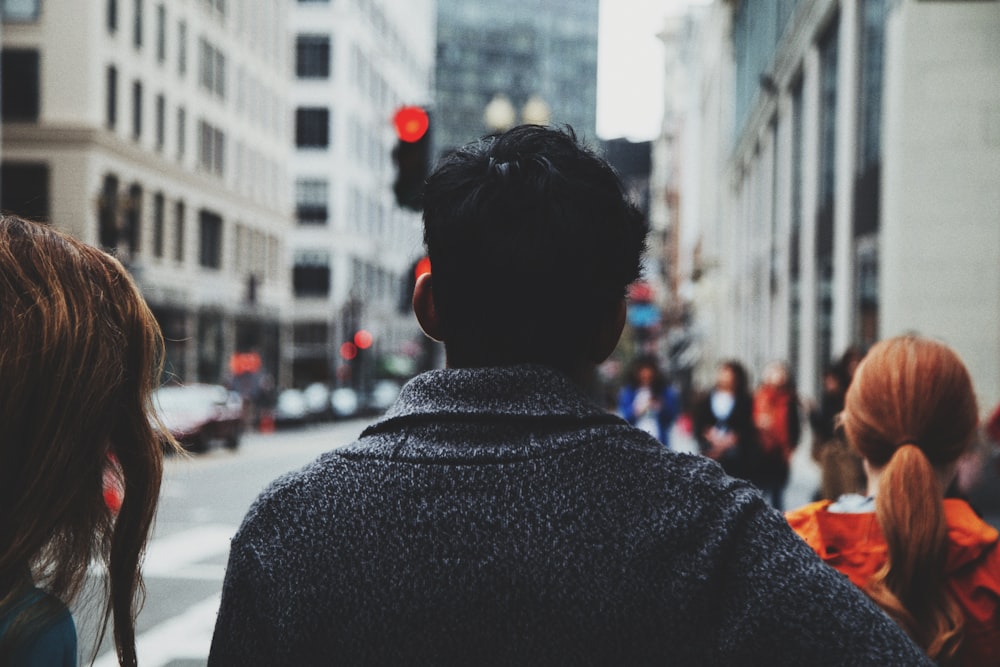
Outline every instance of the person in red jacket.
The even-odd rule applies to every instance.
[[[773,361],[765,367],[761,384],[753,395],[753,417],[761,448],[761,456],[757,482],[776,509],[784,510],[783,497],[789,477],[791,457],[799,442],[801,430],[798,394],[787,365],[781,361]]]
[[[983,522],[963,500],[943,497],[955,473],[958,458],[975,442],[978,420],[976,399],[968,371],[955,352],[942,343],[919,337],[905,336],[884,341],[874,346],[861,364],[846,396],[841,425],[848,442],[863,458],[868,480],[867,496],[852,494],[813,503],[785,515],[793,529],[830,565],[846,575],[888,613],[939,664],[1000,665],[1000,556],[998,531]]]

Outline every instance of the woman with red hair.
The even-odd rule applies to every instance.
[[[828,563],[856,583],[940,665],[1000,665],[1000,554],[997,530],[984,523],[964,501],[943,496],[955,475],[958,458],[971,446],[977,434],[978,410],[970,376],[957,354],[943,343],[906,335],[878,343],[863,360],[846,395],[841,424],[849,445],[863,457],[868,480],[867,497],[853,494],[814,503],[786,514],[793,529]]]

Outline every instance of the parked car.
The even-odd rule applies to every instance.
[[[307,386],[303,391],[303,396],[306,402],[307,416],[309,420],[316,421],[322,421],[328,419],[332,416],[331,412],[330,391],[328,387],[322,382],[316,382]]]
[[[190,451],[199,452],[207,451],[214,443],[219,442],[228,449],[234,450],[239,447],[244,428],[244,403],[240,395],[220,385],[206,384],[165,385],[156,391],[153,398],[153,404],[163,424],[178,442]]]
[[[274,410],[274,418],[275,426],[280,427],[297,426],[302,424],[308,419],[308,406],[304,393],[298,389],[285,389],[278,393]]]
[[[353,388],[347,387],[342,387],[333,390],[330,395],[330,405],[335,419],[346,419],[357,416],[361,410],[360,400],[357,392]]]
[[[401,387],[399,383],[393,380],[386,379],[377,381],[371,391],[368,401],[368,410],[378,413],[384,412],[394,403],[400,391]]]

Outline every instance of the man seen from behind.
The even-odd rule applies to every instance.
[[[615,346],[624,325],[626,288],[638,277],[647,228],[612,168],[567,131],[525,125],[466,146],[445,157],[427,182],[424,200],[424,235],[432,270],[416,282],[413,309],[425,333],[444,343],[448,368],[423,373],[406,384],[394,406],[355,441],[276,481],[257,500],[234,538],[209,665],[736,665],[924,665],[928,660],[898,627],[845,578],[823,564],[749,483],[727,477],[713,460],[669,451],[654,438],[592,403],[585,385]]]

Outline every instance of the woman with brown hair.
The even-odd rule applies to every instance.
[[[760,451],[756,428],[753,419],[753,400],[749,388],[749,379],[745,367],[737,359],[722,361],[717,368],[715,386],[696,403],[693,412],[693,428],[701,453],[719,462],[728,475],[758,483]]]
[[[100,562],[107,568],[102,608],[101,636],[111,616],[118,659],[122,665],[136,665],[134,621],[142,588],[140,562],[158,500],[164,447],[177,447],[170,437],[150,424],[151,393],[158,381],[163,345],[160,329],[128,273],[116,259],[47,226],[10,216],[0,217],[0,665],[75,665],[77,635],[67,607],[80,595],[91,562]],[[124,499],[117,514],[107,505],[104,494],[109,475]]]
[[[906,336],[887,340],[875,345],[861,363],[847,393],[841,424],[848,443],[863,457],[868,480],[867,497],[854,494],[817,502],[787,514],[791,526],[823,559],[867,592],[938,664],[1000,665],[1000,554],[997,531],[979,519],[965,501],[943,497],[955,474],[957,462],[977,436],[978,408],[970,377],[960,358],[948,346],[922,337]]]

